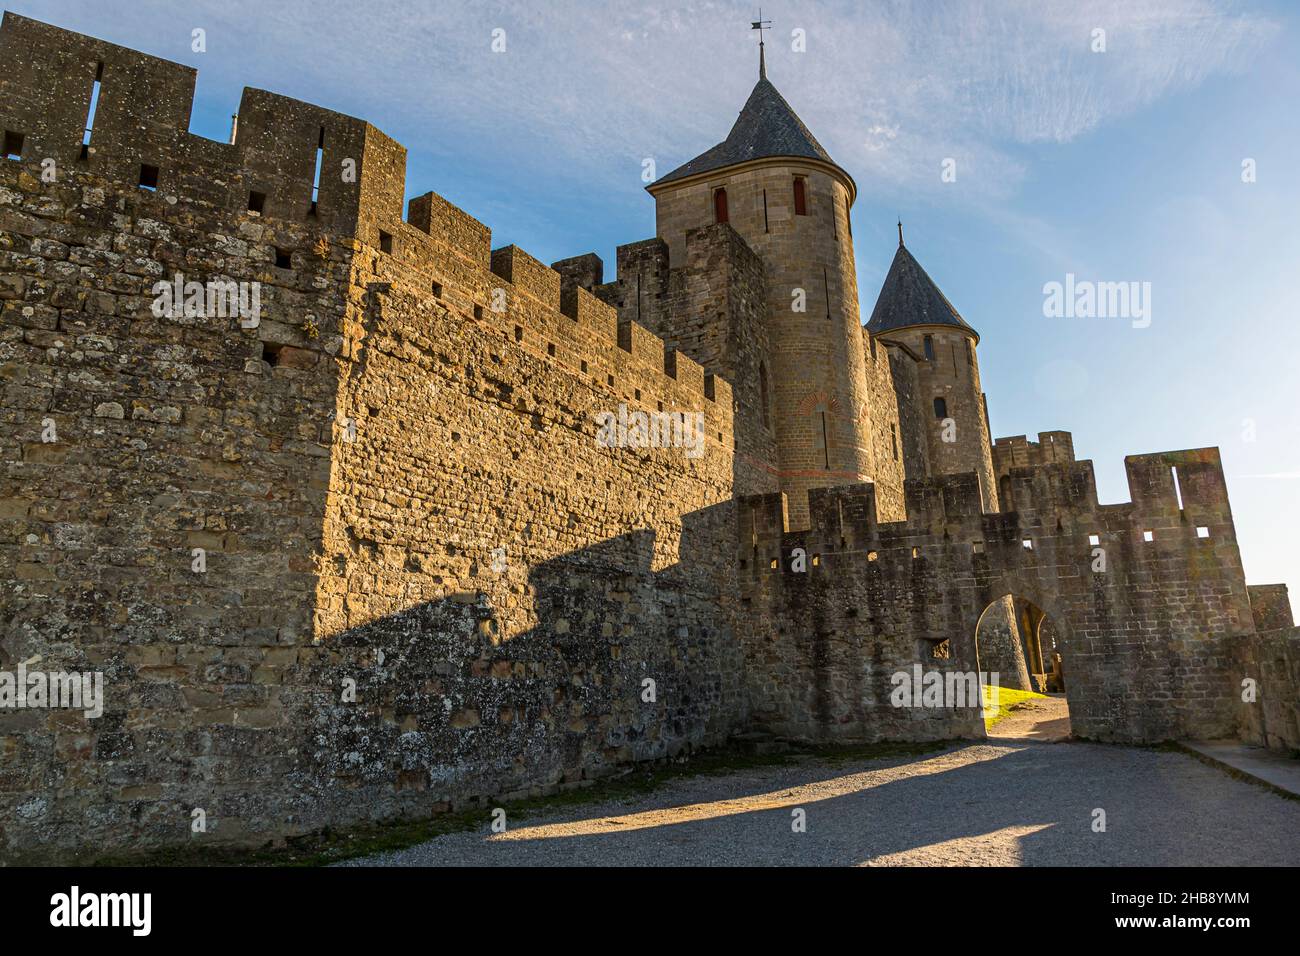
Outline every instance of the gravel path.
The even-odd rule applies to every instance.
[[[988,732],[989,738],[1004,742],[1021,742],[1028,740],[1051,742],[1063,740],[1070,735],[1070,726],[1067,701],[1062,693],[1039,699],[1031,699],[1026,701],[997,723]]]
[[[530,819],[509,820],[505,834],[491,834],[486,810],[482,831],[446,835],[407,850],[350,861],[347,865],[449,866],[466,865],[1075,865],[1300,865],[1300,803],[1233,778],[1184,754],[1105,745],[1000,740],[956,746],[933,755],[836,764],[810,759],[791,765],[679,780],[644,798],[567,809]],[[1106,810],[1106,832],[1092,832],[1094,807]],[[806,812],[806,832],[792,832],[793,810]]]

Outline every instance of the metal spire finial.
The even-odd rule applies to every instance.
[[[771,21],[762,19],[761,7],[758,20],[751,23],[751,29],[756,29],[760,31],[760,53],[759,76],[760,80],[766,80],[765,55],[765,47],[763,39],[763,31],[771,28]]]

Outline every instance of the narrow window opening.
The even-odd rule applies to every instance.
[[[826,305],[826,316],[827,320],[831,320],[831,312],[828,279],[828,274],[826,268],[823,266],[823,278],[824,294]]]
[[[634,389],[634,400],[639,402],[641,399],[641,389]]]
[[[524,335],[522,327],[518,326],[514,326],[514,338],[516,342],[522,342]]]
[[[762,192],[764,220],[764,229],[765,233],[769,232],[769,227],[768,212],[766,191],[765,188]]]
[[[259,216],[263,214],[266,200],[266,194],[258,191],[250,191],[248,203],[248,211]]]
[[[929,361],[934,361],[935,355],[933,339],[933,335],[925,335],[923,341],[924,352],[925,358]]]
[[[4,131],[3,148],[5,158],[12,160],[20,160],[24,142],[24,134],[10,131]]]
[[[1182,511],[1184,507],[1177,467],[1175,465],[1171,470],[1175,494],[1179,510]]]
[[[615,384],[615,377],[611,374],[607,376],[607,383],[609,387],[613,387]]]
[[[139,187],[153,192],[157,189],[159,174],[159,169],[157,166],[148,164],[141,164],[140,168],[139,183]]]
[[[812,566],[816,567],[820,566],[820,554],[814,554],[812,557]]]
[[[475,321],[481,321],[483,317],[483,307],[476,303],[473,307],[473,316]]]
[[[914,560],[920,558],[921,554],[921,549],[918,547],[913,547],[911,550],[911,555]]]
[[[97,65],[96,78],[93,82],[90,101],[84,130],[80,153],[80,159],[87,159],[91,142],[98,102],[100,96],[103,65],[101,61]]]
[[[584,360],[580,360],[580,371],[583,373],[587,373],[588,369],[588,363]]]
[[[435,297],[441,298],[443,294],[443,286],[440,282],[434,281],[432,284],[432,291]]]
[[[806,193],[806,189],[804,177],[795,177],[793,182],[795,214],[798,216],[807,216]]]
[[[824,455],[824,468],[829,470],[830,466],[829,459],[829,441],[826,412],[820,412],[821,420],[822,440]]]
[[[1031,538],[1023,538],[1022,541],[1022,548],[1027,551],[1031,551],[1034,550],[1034,546],[1033,542]]]
[[[771,558],[769,566],[771,570],[776,570],[778,567],[778,558]]]
[[[1202,539],[1208,539],[1210,536],[1210,529],[1206,526],[1198,526],[1196,529],[1197,538]]]
[[[381,252],[388,254],[392,254],[393,250],[393,236],[384,230],[379,230],[379,244]]]
[[[554,343],[548,343],[547,349],[548,351],[548,356],[554,357],[556,354],[556,347]]]
[[[1151,530],[1143,530],[1143,538],[1144,542],[1149,543],[1154,542],[1154,532]]]
[[[282,345],[268,342],[263,342],[262,359],[272,367],[276,367],[279,363]]]
[[[291,268],[291,255],[290,251],[277,248],[275,250],[275,264],[277,268],[287,269]]]
[[[720,188],[715,190],[713,195],[715,219],[715,223],[725,223],[729,221],[726,189]]]
[[[899,452],[897,436],[897,427],[895,423],[891,423],[890,427],[891,433],[891,440],[893,460],[898,461],[899,459]]]
[[[1100,536],[1097,534],[1091,534],[1088,536],[1089,546],[1096,547],[1100,545]]]
[[[319,130],[318,145],[316,150],[311,201],[309,215],[316,215],[318,208],[319,191],[323,161],[323,149],[325,137],[325,131],[323,125]]]
[[[934,409],[936,418],[941,420],[948,417],[946,399],[942,397],[936,397],[934,400]]]

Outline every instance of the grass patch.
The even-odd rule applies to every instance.
[[[981,689],[985,700],[990,700],[989,695],[995,691],[997,695],[996,706],[992,713],[986,714],[984,719],[986,731],[1010,715],[1013,711],[1026,706],[1030,701],[1048,699],[1046,695],[1028,691],[999,686],[995,688],[985,684]]]
[[[732,746],[653,764],[636,765],[615,776],[603,778],[584,787],[552,795],[508,803],[485,799],[479,806],[437,814],[426,819],[351,826],[344,830],[327,829],[287,840],[283,845],[258,848],[184,846],[154,851],[142,855],[102,857],[93,862],[97,866],[320,866],[361,856],[403,849],[449,833],[483,829],[489,821],[492,806],[504,806],[512,823],[575,806],[640,798],[676,780],[702,776],[721,776],[752,769],[785,766],[814,760],[836,766],[852,762],[924,755],[946,748],[950,741],[908,743],[889,742],[847,747],[792,747],[788,752],[755,754]]]

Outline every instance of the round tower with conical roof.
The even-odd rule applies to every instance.
[[[763,417],[775,438],[779,485],[787,494],[791,527],[805,527],[808,489],[874,479],[877,463],[865,421],[871,415],[850,221],[856,186],[851,176],[834,162],[760,68],[759,79],[725,140],[646,187],[656,200],[657,235],[666,242],[673,267],[682,264],[688,231],[726,221],[764,261],[767,284],[770,369],[762,370],[771,382],[764,390],[770,404]]]
[[[866,329],[879,342],[904,346],[917,361],[917,392],[912,398],[919,406],[910,420],[921,423],[923,434],[915,437],[925,445],[927,474],[945,475],[975,472],[979,479],[984,510],[998,511],[998,499],[985,397],[981,387],[977,357],[978,333],[966,322],[906,247],[900,222],[898,248]]]

